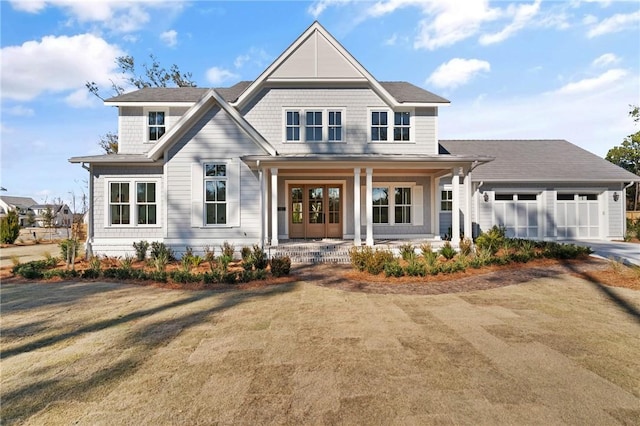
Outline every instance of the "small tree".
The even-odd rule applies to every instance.
[[[33,227],[36,222],[36,218],[34,212],[30,210],[29,210],[26,215],[26,220],[27,226],[32,227]]]
[[[621,144],[609,150],[605,159],[635,174],[640,176],[640,130],[625,138]],[[640,184],[636,184],[628,189],[627,195],[628,207],[637,210],[640,199]],[[637,125],[640,120],[640,108],[637,106],[630,105],[629,115]]]
[[[2,243],[7,244],[13,244],[18,237],[20,232],[19,218],[17,212],[14,210],[10,210],[5,217],[0,218],[0,239]]]
[[[49,232],[50,240],[52,240],[52,228],[55,216],[50,206],[47,206],[45,210],[42,214],[42,219],[43,225],[44,227],[49,229]]]

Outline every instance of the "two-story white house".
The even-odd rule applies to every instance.
[[[458,244],[462,234],[469,236],[496,224],[506,226],[510,235],[538,239],[589,238],[610,239],[624,236],[624,187],[640,178],[566,141],[438,141],[438,109],[450,101],[407,82],[379,82],[316,21],[254,81],[242,82],[228,88],[146,88],[109,99],[104,104],[119,108],[119,154],[70,158],[90,171],[89,247],[96,253],[120,254],[132,250],[134,240],[161,241],[179,251],[230,241],[237,246],[259,244],[275,246],[289,240],[334,238],[372,245],[379,239],[437,239],[446,235]]]

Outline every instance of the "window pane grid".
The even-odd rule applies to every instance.
[[[387,112],[383,111],[373,111],[371,114],[371,141],[383,141],[387,140]]]
[[[286,141],[300,141],[300,113],[296,111],[286,111]]]
[[[411,188],[403,188],[399,187],[395,189],[395,223],[407,224],[411,223]]]
[[[205,208],[206,224],[211,225],[226,224],[227,212],[227,201],[226,197],[227,187],[227,171],[226,164],[204,164],[205,176]]]
[[[129,183],[123,182],[112,182],[110,185],[110,223],[113,225],[126,225],[130,224],[129,188]]]
[[[136,188],[137,195],[136,199],[138,218],[138,224],[154,225],[157,223],[156,212],[156,183],[144,182],[146,183],[137,183]]]
[[[306,141],[322,141],[322,112],[316,111],[310,111],[306,113],[306,136]]]
[[[410,137],[410,112],[394,112],[394,141],[409,141]]]
[[[329,133],[328,138],[329,136],[329,141],[342,141],[342,128],[341,111],[329,111],[328,129]]]
[[[165,112],[152,112],[154,111],[148,113],[149,141],[155,141],[159,139],[163,136],[166,130],[165,121]]]

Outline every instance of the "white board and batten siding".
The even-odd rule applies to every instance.
[[[234,243],[238,249],[242,245],[251,245],[260,242],[261,222],[260,185],[257,173],[252,171],[240,160],[240,156],[264,154],[264,151],[239,129],[235,123],[220,108],[214,107],[203,116],[168,152],[165,168],[167,179],[167,201],[168,209],[165,242],[179,252],[188,246],[199,252],[206,244],[217,248],[224,240]],[[225,162],[228,166],[228,192],[237,191],[236,197],[229,193],[227,207],[228,223],[224,225],[204,225],[204,181],[203,164]]]
[[[393,113],[384,102],[373,90],[366,88],[343,88],[339,89],[317,88],[302,88],[298,89],[284,88],[268,88],[263,90],[248,104],[241,111],[246,120],[281,154],[325,153],[330,154],[397,153],[414,154],[435,153],[437,148],[436,135],[437,108],[424,108],[412,110],[411,142],[399,142],[391,140],[386,142],[370,142],[370,110],[389,110],[389,133],[393,135]],[[285,142],[285,113],[287,109],[325,111],[334,109],[343,111],[343,142]],[[304,132],[304,123],[301,116],[301,133]]]

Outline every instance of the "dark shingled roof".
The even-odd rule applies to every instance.
[[[440,152],[444,154],[465,155],[483,155],[494,157],[494,161],[479,166],[472,172],[473,181],[515,181],[524,182],[528,181],[587,182],[621,182],[640,181],[639,177],[565,140],[440,140]]]
[[[107,99],[106,102],[155,102],[159,103],[180,102],[198,102],[210,88],[190,87],[181,87],[179,88],[145,88]],[[449,103],[449,101],[439,96],[407,82],[379,82],[399,103],[417,102],[420,103]],[[214,89],[228,102],[235,102],[252,82],[250,81],[242,81],[228,88],[218,88]]]

